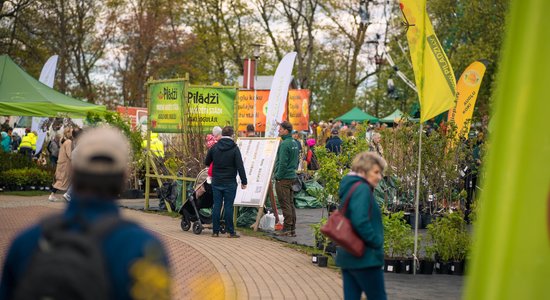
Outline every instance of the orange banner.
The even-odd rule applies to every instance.
[[[254,91],[246,90],[239,90],[238,93],[238,131],[241,132],[246,131],[246,126],[249,124],[254,124]],[[267,103],[269,96],[269,91],[263,90],[256,90],[256,97],[257,100],[256,105],[256,122],[255,126],[256,132],[264,132],[265,130]]]
[[[288,112],[285,107],[284,119],[288,119],[293,126],[295,130],[308,130],[309,116],[309,102],[310,90],[289,90],[288,98],[290,109],[290,118],[288,118]],[[253,116],[254,106],[254,91],[248,90],[240,90],[238,93],[238,132],[245,132],[247,124],[254,124]],[[256,122],[255,126],[256,132],[265,132],[266,117],[267,109],[267,103],[270,91],[266,90],[257,90],[256,93]]]
[[[301,131],[309,129],[309,106],[310,90],[290,90],[288,95],[289,107],[289,114],[288,118],[289,122],[293,125],[294,130]]]

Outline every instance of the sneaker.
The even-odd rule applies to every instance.
[[[240,238],[240,235],[239,235],[235,233],[228,235],[228,238]]]
[[[215,237],[219,237],[219,233],[212,233],[212,235],[210,236]]]
[[[62,197],[63,197],[63,198],[66,202],[70,202],[71,201],[71,197],[68,193],[64,193]]]
[[[48,196],[48,201],[52,202],[56,202],[58,201],[58,197],[57,199],[53,194],[50,194],[49,198]]]

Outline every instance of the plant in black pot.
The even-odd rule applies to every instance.
[[[385,214],[383,217],[384,233],[384,243],[385,261],[384,270],[385,272],[406,273],[412,273],[413,264],[412,255],[414,245],[414,241],[411,230],[411,226],[404,220],[404,211],[390,214]]]
[[[419,263],[418,270],[417,268],[419,274],[424,274],[429,275],[433,274],[435,262],[434,255],[435,257],[435,247],[429,236],[424,239],[419,239],[419,242],[423,250]]]
[[[470,239],[463,216],[460,212],[451,212],[444,215],[428,226],[428,237],[432,240],[437,258],[435,267],[438,274],[453,274],[462,275],[463,271],[464,261],[470,241]]]
[[[309,226],[312,228],[315,242],[318,247],[321,246],[322,254],[316,253],[312,254],[312,263],[316,263],[321,267],[326,267],[328,263],[328,256],[325,255],[327,247],[331,241],[320,232],[320,228],[327,222],[327,218],[323,216],[318,223],[312,224]]]

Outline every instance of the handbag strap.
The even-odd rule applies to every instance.
[[[349,201],[353,193],[358,186],[362,184],[362,182],[361,181],[357,181],[352,187],[344,201],[344,205],[342,211],[341,209],[342,214],[346,214],[344,213],[346,212],[348,207]]]

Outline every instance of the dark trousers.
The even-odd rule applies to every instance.
[[[22,147],[19,149],[19,153],[23,155],[25,158],[26,156],[29,161],[33,160],[32,159],[32,148]]]
[[[368,300],[383,300],[387,299],[384,284],[383,270],[379,267],[370,267],[372,268],[356,269],[342,269],[343,282],[344,296],[344,300],[359,300],[363,292],[365,293]]]
[[[288,231],[295,231],[296,221],[296,213],[294,203],[292,185],[295,179],[282,179],[280,180],[276,180],[275,188],[277,194],[277,198],[281,207],[283,211],[284,221],[284,226],[283,230]]]
[[[237,188],[237,184],[219,185],[212,185],[213,199],[214,203],[213,204],[212,216],[213,224],[213,233],[219,233],[220,229],[220,219],[222,203],[223,202],[226,231],[230,233],[230,234],[234,234],[233,213],[234,208],[233,207],[234,201],[236,194]]]
[[[51,156],[50,154],[50,162],[51,166],[55,168],[57,164],[58,158],[57,156]]]

